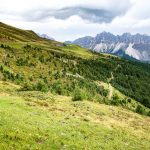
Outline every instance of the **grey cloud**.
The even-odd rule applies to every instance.
[[[79,7],[76,7],[72,8],[64,8],[59,10],[54,13],[54,17],[58,19],[66,19],[70,17],[70,16],[77,15],[81,17],[83,19],[87,20],[91,22],[111,22],[112,20],[115,16],[116,15],[112,13],[112,12],[101,9],[95,9],[85,8]]]
[[[64,8],[57,10],[52,10],[46,9],[48,10],[40,10],[32,12],[28,15],[27,14],[27,19],[32,20],[39,21],[45,19],[49,17],[53,17],[57,19],[61,19],[63,20],[68,18],[74,15],[77,15],[81,17],[81,18],[90,22],[99,23],[105,22],[106,23],[110,23],[115,17],[123,14],[122,12],[118,12],[112,11],[101,9],[88,8],[82,7],[67,7],[69,8]],[[28,16],[29,16],[31,17],[29,18],[28,18]]]

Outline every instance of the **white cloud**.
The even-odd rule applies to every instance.
[[[124,10],[129,4],[129,0],[121,0],[121,2],[120,4],[120,0],[92,0],[94,1],[88,0],[27,0],[23,1],[19,0],[0,0],[0,10],[19,12],[22,12],[27,11],[31,9],[48,8],[53,9],[66,7],[77,6],[82,6],[96,8],[101,8],[99,7],[106,9],[116,9],[114,10],[120,9]],[[117,8],[116,6],[117,4]]]
[[[53,37],[58,40],[64,41],[65,40],[72,40],[79,37],[87,35],[94,35],[103,31],[104,30],[117,34],[120,34],[124,32],[128,32],[135,33],[137,32],[150,34],[150,0],[91,0],[32,0],[27,0],[23,1],[19,0],[0,0],[0,21],[25,29],[31,29],[37,32],[41,33],[45,33]],[[114,13],[114,16],[108,20],[108,22],[105,21],[106,17],[99,13],[92,14],[88,12],[86,12],[88,16],[86,18],[83,14],[81,15],[80,9],[71,14],[71,11],[68,11],[67,17],[56,17],[56,13],[62,8],[77,8],[88,8],[88,10],[103,10]],[[96,21],[97,18],[101,18],[103,17],[102,21]],[[55,13],[50,13],[55,9]],[[66,15],[65,13],[62,15]]]

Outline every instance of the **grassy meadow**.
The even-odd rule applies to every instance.
[[[71,97],[61,96],[52,95],[51,93],[35,92],[34,91],[22,92],[17,90],[21,87],[5,82],[1,82],[0,85],[1,89],[0,90],[0,146],[1,150],[10,149],[26,149],[37,150],[62,149],[76,149],[74,150],[82,149],[97,150],[101,149],[108,150],[142,150],[150,150],[150,118],[148,117],[142,116],[127,110],[120,107],[113,106],[109,106],[102,104],[85,101],[79,102],[81,101],[73,102]]]

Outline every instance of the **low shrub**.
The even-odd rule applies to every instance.
[[[145,115],[146,113],[145,109],[140,105],[138,105],[136,109],[136,111],[137,113]]]
[[[72,100],[75,101],[82,101],[84,98],[84,96],[82,92],[80,91],[82,90],[76,89],[73,95],[73,96]]]

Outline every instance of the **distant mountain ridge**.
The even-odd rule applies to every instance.
[[[38,32],[38,35],[42,38],[51,40],[55,40],[55,39],[51,37],[46,34],[39,34]]]
[[[88,36],[81,38],[74,40],[76,41],[70,42],[70,41],[66,43],[69,43],[76,44],[81,46],[92,50],[97,52],[101,52],[113,54],[124,57],[130,59],[135,59],[140,61],[149,62],[150,62],[150,36],[143,34],[145,35],[139,34],[132,35],[129,33],[125,33],[121,35],[114,35],[111,33],[107,32],[103,32],[99,34],[98,34],[94,37]]]

